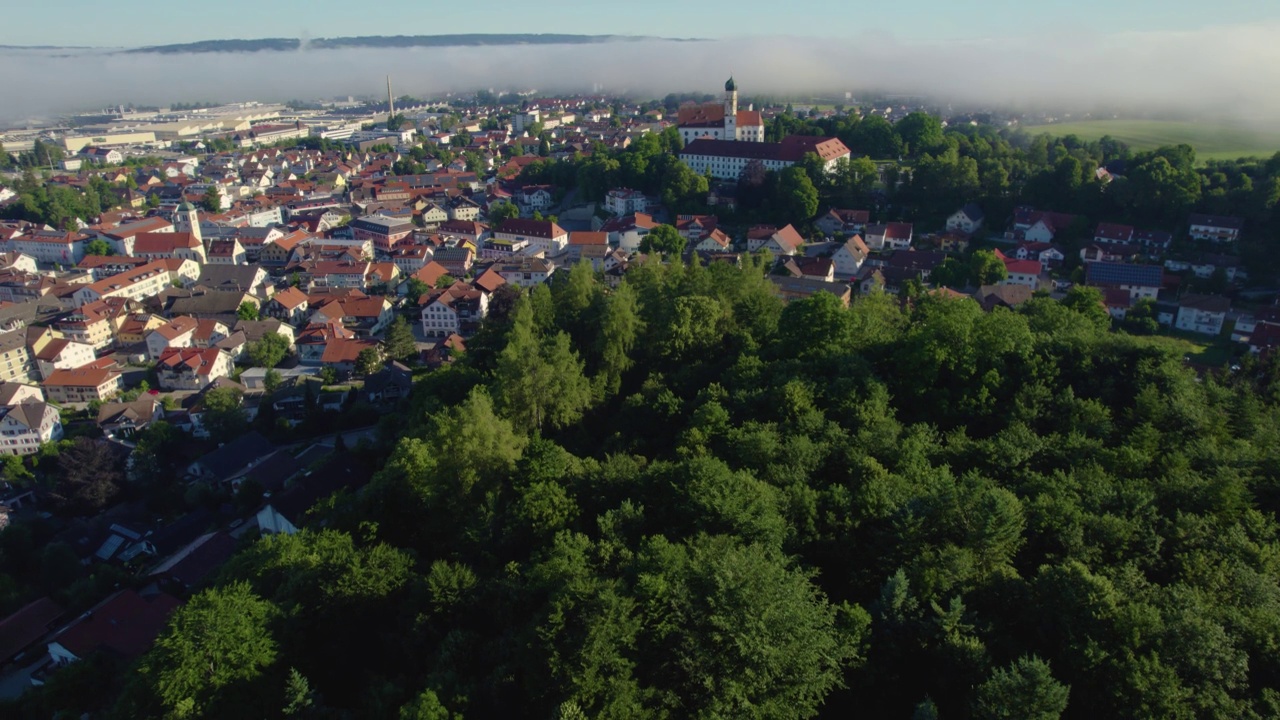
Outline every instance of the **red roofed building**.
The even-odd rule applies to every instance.
[[[1001,284],[1012,284],[1028,286],[1033,292],[1039,288],[1039,277],[1043,269],[1041,262],[1037,260],[1021,260],[1005,257],[1001,252],[999,256],[1008,271],[1008,278]]]
[[[167,258],[179,258],[192,260],[202,264],[206,262],[206,250],[200,237],[190,232],[147,232],[136,235],[133,244],[133,255],[152,260]]]
[[[231,376],[233,364],[231,356],[226,352],[216,348],[170,348],[165,350],[159,359],[156,368],[160,388],[164,390],[202,390],[217,379]]]
[[[146,599],[131,589],[121,591],[86,613],[53,638],[47,648],[54,663],[61,665],[80,660],[97,651],[104,651],[126,661],[137,659],[149,649],[165,626],[171,613],[181,605],[180,601],[164,592]]]
[[[569,234],[554,222],[522,219],[508,219],[494,230],[494,237],[501,240],[516,241],[526,241],[533,247],[543,251],[550,256],[558,255],[565,250],[569,241]]]
[[[725,83],[725,96],[723,101],[700,104],[687,104],[679,109],[677,124],[683,143],[687,145],[699,139],[764,143],[764,123],[760,112],[752,110],[739,110],[736,82],[731,78]]]

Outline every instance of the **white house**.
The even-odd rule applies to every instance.
[[[434,290],[427,294],[419,303],[423,306],[419,317],[425,337],[443,337],[473,329],[487,314],[489,300],[487,294],[465,282],[455,282],[447,288]]]
[[[853,278],[861,268],[869,255],[870,251],[860,235],[854,235],[836,248],[832,256],[836,276],[840,278]]]
[[[532,248],[543,251],[548,257],[555,257],[566,250],[570,235],[555,222],[524,219],[508,219],[494,229],[493,234],[495,239],[513,241],[526,241]]]
[[[962,232],[970,235],[978,231],[983,224],[985,216],[980,207],[973,203],[969,203],[948,218],[946,222],[946,230]]]
[[[22,403],[0,407],[0,454],[15,455],[28,455],[36,453],[43,443],[60,440],[63,436],[63,428],[60,421],[60,413],[56,408],[40,400],[27,399]]]
[[[891,223],[867,225],[865,229],[865,245],[872,250],[905,250],[910,249],[913,237],[913,227],[912,223],[891,222]]]
[[[1180,301],[1175,323],[1177,329],[1216,336],[1221,333],[1225,320],[1226,314],[1230,309],[1230,300],[1225,297],[1213,295],[1188,295]]]
[[[1200,214],[1192,214],[1189,218],[1189,234],[1192,239],[1216,242],[1232,242],[1238,240],[1242,224],[1241,218],[1226,216],[1216,216]]]
[[[607,193],[604,203],[605,210],[617,216],[640,212],[646,212],[648,208],[647,198],[641,192],[628,188],[614,188]]]

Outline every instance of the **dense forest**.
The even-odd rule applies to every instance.
[[[1094,290],[1077,288],[1063,302],[1038,296],[1016,311],[983,312],[971,299],[871,295],[845,307],[827,292],[785,306],[773,294],[763,259],[750,258],[743,267],[645,263],[612,289],[583,266],[496,308],[461,360],[420,379],[407,412],[386,419],[385,447],[365,456],[380,467],[369,486],[322,503],[303,532],[248,542],[211,585],[190,598],[136,669],[95,665],[67,672],[7,711],[7,717],[49,717],[53,710],[104,711],[109,717],[516,718],[1263,718],[1280,712],[1280,373],[1275,362],[1247,362],[1234,374],[1197,376],[1161,340],[1114,332]]]

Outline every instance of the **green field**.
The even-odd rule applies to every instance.
[[[1249,128],[1223,123],[1208,123],[1143,120],[1096,120],[1033,126],[1027,126],[1026,130],[1033,133],[1045,132],[1057,136],[1074,134],[1085,140],[1095,140],[1108,135],[1127,144],[1136,150],[1146,150],[1165,145],[1188,144],[1195,148],[1198,160],[1229,159],[1251,156],[1269,157],[1280,150],[1280,131]]]

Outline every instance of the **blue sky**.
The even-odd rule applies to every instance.
[[[179,3],[148,0],[114,0],[105,11],[101,0],[14,0],[6,10],[6,34],[0,44],[134,46],[234,38],[465,33],[548,32],[716,38],[776,34],[866,40],[871,33],[891,33],[904,43],[1069,33],[1085,36],[1149,30],[1195,31],[1208,26],[1245,24],[1280,19],[1280,3],[1257,0],[1014,0],[903,0],[871,3],[830,0],[652,0],[635,3],[544,0],[539,2],[495,0],[486,3],[444,2],[437,0],[385,0],[367,5],[335,0],[310,0],[286,3],[279,0],[223,0],[213,3]]]

